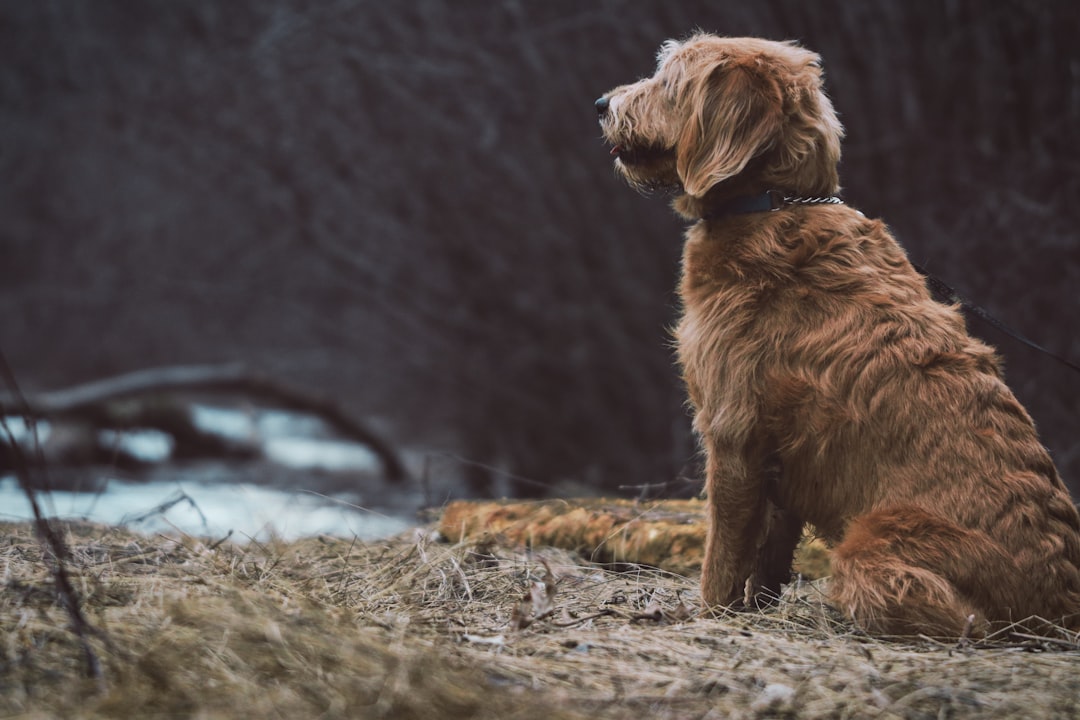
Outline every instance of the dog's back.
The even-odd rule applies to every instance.
[[[1060,620],[1080,609],[1080,519],[1031,420],[1005,384],[993,350],[967,333],[959,309],[936,303],[884,225],[845,207],[813,208],[700,225],[688,234],[682,291],[686,312],[677,332],[681,360],[698,410],[699,433],[717,432],[717,417],[742,424],[781,460],[782,472],[770,500],[813,526],[835,543],[834,599],[867,627],[888,633],[960,632],[969,614],[981,620],[1019,620],[1032,615]]]

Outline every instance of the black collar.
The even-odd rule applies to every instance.
[[[760,194],[737,196],[728,200],[713,208],[702,216],[705,220],[716,220],[730,215],[745,214],[778,210],[786,206],[796,204],[843,204],[843,200],[836,196],[814,197],[789,196],[779,190],[770,190]]]

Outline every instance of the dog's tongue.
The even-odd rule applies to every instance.
[[[613,156],[618,156],[622,152],[623,148],[622,144],[617,144],[612,147],[610,154]]]

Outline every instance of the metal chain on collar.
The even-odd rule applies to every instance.
[[[738,196],[727,200],[702,215],[703,220],[714,220],[728,216],[778,210],[791,205],[827,204],[834,205],[844,204],[843,200],[836,196],[807,197],[801,196],[788,196],[779,190],[768,190],[763,193],[755,195]]]
[[[844,204],[843,200],[836,196],[810,197],[800,197],[802,196],[789,197],[785,196],[783,199],[783,204]]]

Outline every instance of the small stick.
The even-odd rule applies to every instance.
[[[1080,642],[1066,640],[1013,631],[1009,634],[1013,637],[1019,638],[1030,641],[1035,641],[1052,645],[1069,650],[1080,650]]]
[[[550,625],[561,628],[567,628],[601,617],[608,617],[616,614],[614,610],[610,609],[605,609],[593,614],[579,618],[566,622],[558,622],[552,621]]]
[[[217,540],[208,546],[208,550],[214,550],[230,538],[233,534],[233,530],[231,528],[225,536]]]
[[[970,635],[972,631],[975,618],[974,613],[967,616],[964,628],[957,643],[957,649],[962,649],[970,645]]]

